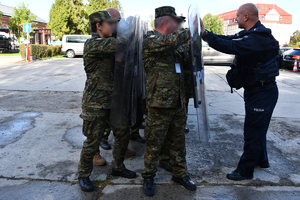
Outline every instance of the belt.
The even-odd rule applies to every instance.
[[[249,90],[250,91],[260,89],[260,88],[274,84],[276,83],[274,82],[268,82],[266,83],[257,85],[244,87],[246,89],[244,90]]]

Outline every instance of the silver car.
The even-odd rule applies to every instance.
[[[220,52],[216,50],[209,46],[206,42],[202,41],[202,47],[203,59],[205,64],[214,63],[223,63],[221,64],[233,63],[235,58],[235,55],[227,54]]]
[[[69,58],[73,58],[77,55],[83,55],[83,50],[85,41],[90,38],[91,38],[91,35],[65,35],[62,37],[61,44],[61,54],[65,55]]]

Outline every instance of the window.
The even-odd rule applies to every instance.
[[[264,9],[264,6],[262,6],[262,9]]]
[[[257,6],[257,9],[260,10],[259,6]]]
[[[265,16],[262,16],[262,19],[265,19]]]
[[[69,43],[85,43],[88,38],[89,40],[90,36],[88,35],[84,36],[69,36],[66,38],[66,42]]]
[[[282,16],[280,16],[280,20],[282,20]]]

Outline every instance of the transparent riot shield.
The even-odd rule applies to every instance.
[[[110,120],[111,124],[115,127],[121,127],[124,123],[128,123],[128,119],[132,120],[132,115],[136,115],[136,113],[132,113],[132,108],[134,104],[132,101],[132,93],[134,90],[133,84],[134,85],[135,60],[136,45],[137,35],[136,31],[137,27],[137,18],[130,15],[129,17],[121,19],[118,25],[117,32],[117,45],[115,58],[114,81],[114,88],[112,98],[112,103],[111,107]]]
[[[198,133],[200,136],[200,141],[203,143],[208,143],[210,137],[209,132],[209,125],[207,109],[206,90],[205,86],[204,73],[204,67],[202,51],[202,40],[201,35],[200,16],[198,6],[193,4],[189,7],[188,14],[188,24],[189,24],[191,40],[190,45],[190,62],[191,70],[193,75],[194,91],[193,89],[194,95],[194,107],[196,108],[198,127]]]
[[[135,27],[134,32],[135,30],[135,36],[133,40],[131,45],[135,45],[132,47],[135,49],[134,54],[134,60],[132,74],[131,96],[130,103],[131,101],[130,108],[130,121],[132,126],[135,125],[136,121],[137,113],[137,104],[138,97],[140,94],[140,86],[141,82],[139,64],[139,51],[141,51],[140,48],[139,42],[141,42],[140,38],[139,40],[140,28],[140,16],[136,15],[135,18]]]

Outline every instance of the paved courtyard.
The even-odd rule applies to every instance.
[[[152,198],[146,197],[142,191],[142,178],[144,145],[130,141],[129,148],[136,151],[136,156],[125,159],[126,167],[137,172],[138,178],[131,180],[110,176],[112,152],[100,149],[102,155],[107,161],[108,165],[100,167],[95,166],[91,178],[99,187],[97,191],[90,193],[82,192],[77,182],[77,165],[82,144],[85,138],[81,132],[82,121],[79,117],[82,93],[85,81],[82,58],[68,59],[51,59],[29,63],[2,64],[0,59],[0,136],[0,200],[13,199],[100,199],[110,200],[129,199],[215,199],[220,200],[243,199],[300,199],[300,193],[300,90],[300,73],[287,71],[281,71],[278,78],[279,98],[268,133],[268,149],[271,168],[267,169],[256,168],[253,180],[237,182],[229,181],[224,177],[235,168],[243,148],[243,124],[244,118],[243,89],[236,91],[232,94],[224,78],[229,67],[223,66],[206,66],[206,78],[208,107],[211,135],[210,144],[206,146],[201,145],[196,130],[196,117],[192,99],[189,106],[188,126],[191,131],[186,134],[187,157],[188,173],[198,186],[197,191],[189,191],[171,181],[171,174],[159,168],[155,178],[156,188],[156,195]],[[108,142],[113,145],[113,138],[112,133]],[[142,135],[144,130],[139,130]]]

